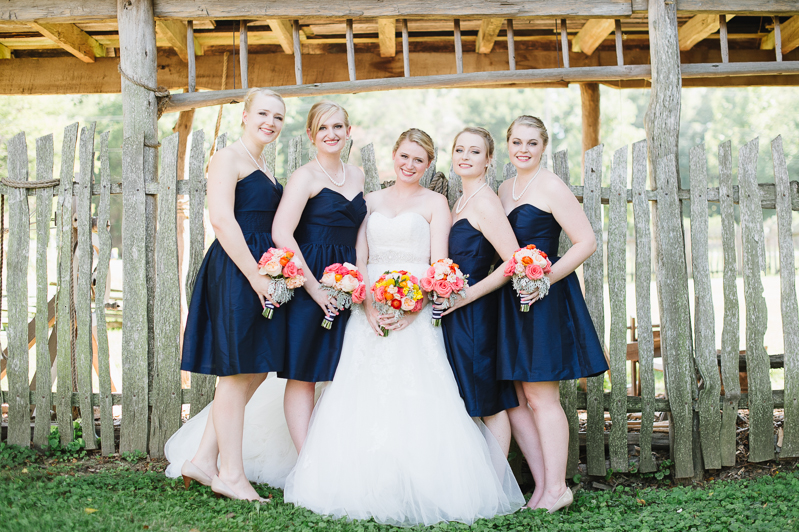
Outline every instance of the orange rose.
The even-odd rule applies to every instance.
[[[283,267],[284,266],[289,262],[290,258],[289,258],[286,256],[285,256],[280,259],[280,263]]]
[[[390,301],[395,297],[390,292],[386,291],[384,295],[386,300],[389,301]]]
[[[526,256],[522,258],[521,262],[526,265],[532,264],[533,261],[531,257],[528,257]]]
[[[294,255],[294,253],[290,251],[288,251],[287,253],[286,251],[285,257],[289,258],[290,260]]]
[[[526,246],[526,249],[536,249],[536,246],[533,244],[531,244]]]
[[[342,280],[343,276],[340,274],[336,274],[336,276],[335,277],[337,282]]]

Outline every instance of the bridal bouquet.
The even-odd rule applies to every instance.
[[[269,294],[278,305],[288,302],[292,298],[294,289],[302,286],[306,280],[299,262],[294,256],[294,252],[287,248],[270,248],[262,256],[258,264],[260,274],[267,276],[271,279]],[[270,320],[273,316],[275,306],[267,299],[262,315]]]
[[[548,275],[551,270],[551,263],[545,252],[537,249],[535,245],[531,244],[516,251],[506,265],[504,273],[506,277],[512,277],[512,284],[518,295],[531,293],[538,290],[540,299],[546,296],[549,290],[550,284]],[[529,312],[530,304],[522,304],[520,310],[524,312]]]
[[[467,280],[468,278],[450,258],[439,260],[432,264],[421,281],[422,290],[427,291],[431,300],[436,301],[436,294],[444,300],[433,307],[433,315],[432,322],[434,326],[440,326],[442,311],[452,306],[458,297],[465,297],[465,289],[468,285]]]
[[[366,288],[363,282],[363,276],[354,265],[346,262],[343,264],[335,263],[325,268],[322,278],[320,279],[321,289],[327,292],[336,299],[336,307],[340,310],[346,308],[350,308],[353,303],[362,303],[366,295]],[[321,325],[328,330],[332,327],[334,316],[326,315]]]
[[[415,312],[421,310],[423,303],[423,295],[418,278],[406,271],[386,271],[374,284],[371,289],[374,299],[373,305],[382,314],[392,314],[399,320],[407,312]],[[388,336],[389,330],[380,327],[384,337]]]

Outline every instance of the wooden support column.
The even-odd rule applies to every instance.
[[[149,369],[152,363],[154,338],[153,333],[154,273],[155,197],[144,195],[144,185],[155,181],[158,149],[141,145],[156,146],[158,142],[157,125],[157,101],[154,93],[123,78],[121,84],[123,103],[123,224],[124,264],[123,268],[126,309],[123,326],[122,369],[124,386],[120,451],[148,451]],[[120,44],[120,66],[126,75],[140,83],[152,87],[157,86],[157,78],[155,24],[152,0],[117,0]]]
[[[692,389],[696,387],[692,362],[692,348],[684,240],[682,225],[681,204],[677,197],[679,186],[678,141],[682,77],[681,79],[676,4],[666,4],[661,0],[650,0],[648,9],[652,78],[652,86],[649,105],[645,118],[651,181],[651,189],[658,189],[658,200],[654,206],[654,238],[657,257],[657,283],[661,325],[661,346],[665,369],[666,387],[671,407],[671,449],[675,467],[674,474],[676,478],[692,477],[694,473]]]
[[[403,59],[404,77],[410,77],[409,54],[409,44],[408,27],[408,23],[407,19],[402,19],[402,37]]]
[[[302,85],[303,83],[302,64],[299,20],[294,20],[292,24],[293,42],[293,51],[295,58],[295,76],[297,85]]]
[[[511,71],[516,71],[515,47],[514,38],[513,19],[507,19],[506,24],[506,31],[508,51],[509,69]]]
[[[349,80],[352,82],[356,81],[356,71],[354,47],[353,28],[353,19],[346,19],[346,41],[347,59],[349,75]]]
[[[615,40],[617,60],[617,66],[624,66],[624,59],[623,50],[621,20],[617,19],[615,21]]]
[[[774,39],[775,45],[776,59],[779,63],[783,60],[783,48],[781,30],[781,25],[779,17],[775,15],[774,19]]]
[[[615,29],[615,24],[613,19],[592,19],[587,21],[583,27],[576,35],[572,43],[573,52],[582,52],[587,55],[591,56],[596,49],[610,34]]]
[[[391,18],[387,19],[381,17],[378,21],[378,30],[380,54],[381,57],[394,57],[396,54],[396,19]]]
[[[240,20],[240,27],[239,35],[240,55],[241,85],[243,89],[249,89],[248,82],[248,43],[247,20]]]
[[[600,92],[598,83],[584,83],[580,84],[581,96],[582,120],[582,157],[584,162],[585,152],[600,144]]]
[[[719,16],[720,47],[721,50],[722,60],[723,63],[729,63],[728,31],[727,33],[727,16],[723,14]]]
[[[563,68],[570,68],[569,53],[569,43],[567,31],[567,19],[561,19],[560,23],[561,27],[561,41],[563,61]]]
[[[187,56],[188,70],[188,92],[196,92],[196,58],[193,47]],[[187,42],[187,49],[194,41],[194,34],[193,21],[187,21],[187,34],[186,38]]]
[[[487,19],[483,19],[477,37],[475,50],[477,53],[486,54],[490,53],[493,48],[495,41],[502,26],[503,19],[499,18],[491,18]]]
[[[458,75],[463,73],[463,57],[462,46],[461,33],[460,20],[455,18],[454,23],[454,41],[456,61],[456,67]]]

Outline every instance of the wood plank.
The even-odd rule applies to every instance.
[[[437,152],[437,146],[434,146],[435,155],[420,181],[420,184],[425,188],[429,188],[433,178],[436,174]]]
[[[353,37],[353,31],[352,27],[353,23],[352,19],[347,19],[346,24],[346,44],[347,62],[350,82],[355,82],[357,78],[356,73],[355,55]]]
[[[57,417],[61,444],[66,445],[73,440],[73,432],[71,402],[71,395],[73,391],[72,374],[72,357],[74,350],[74,333],[72,289],[73,284],[72,267],[72,257],[74,241],[72,221],[73,217],[73,175],[79,123],[75,123],[65,127],[61,155],[60,189],[57,203],[59,246],[58,284],[57,299],[57,359]]]
[[[609,350],[611,379],[611,400],[610,409],[612,424],[609,446],[611,468],[615,471],[627,472],[629,464],[626,437],[627,429],[626,407],[627,387],[626,360],[626,332],[627,328],[626,309],[626,266],[627,210],[626,194],[627,186],[627,155],[628,147],[624,146],[614,153],[611,171],[611,192],[609,214],[608,247],[608,278],[611,314]]]
[[[794,16],[780,24],[780,29],[782,46],[781,49],[783,53],[787,53],[799,46],[799,16]],[[767,36],[762,38],[760,48],[762,50],[771,50],[775,49],[776,35],[776,30],[772,30]]]
[[[604,262],[603,256],[602,222],[603,218],[600,200],[603,144],[585,152],[584,194],[583,203],[584,210],[593,229],[598,249],[583,264],[585,287],[585,299],[601,344],[604,350],[604,327],[605,323],[603,297]],[[587,384],[588,415],[587,420],[588,443],[587,454],[587,470],[589,475],[605,476],[606,470],[603,435],[604,421],[602,402],[604,375],[589,378]]]
[[[303,141],[304,135],[300,135],[290,139],[288,149],[288,174],[286,178],[287,179],[299,168],[307,161],[303,161],[303,152],[307,151]]]
[[[592,19],[587,21],[574,38],[572,42],[572,51],[576,53],[582,52],[588,56],[592,55],[596,49],[610,34],[615,29],[615,22],[611,19]]]
[[[453,25],[454,27],[454,45],[455,49],[456,69],[457,74],[463,74],[463,57],[462,44],[460,23],[460,19],[454,19]]]
[[[508,58],[509,66],[508,70],[513,71],[516,69],[515,47],[514,38],[514,32],[513,19],[506,19],[506,36],[508,51]]]
[[[622,29],[620,20],[616,19],[614,23],[615,42],[617,59],[617,66],[624,66],[624,58],[623,45],[622,41],[623,37]]]
[[[375,159],[374,145],[370,143],[361,148],[362,163],[365,176],[364,194],[380,190],[380,181]]]
[[[727,30],[727,19],[726,15],[722,14],[719,17],[719,26],[720,46],[722,58],[722,63],[728,63],[729,61],[728,31]]]
[[[785,392],[784,421],[784,435],[780,458],[799,457],[799,307],[797,303],[794,248],[792,234],[791,191],[781,136],[777,136],[771,143],[777,198],[776,205],[778,225],[780,264],[781,298],[781,311],[784,345],[784,388]]]
[[[677,0],[677,9],[683,14],[695,14],[706,13],[719,14],[724,13],[741,15],[762,16],[777,14],[799,14],[799,5],[790,0],[756,0],[752,1],[742,0],[726,0],[722,2],[711,0]]]
[[[239,40],[240,69],[241,81],[241,86],[244,90],[249,88],[248,79],[249,66],[248,57],[248,42],[247,21],[244,20],[240,21]]]
[[[456,201],[463,195],[463,186],[461,177],[453,170],[452,166],[450,166],[447,182],[447,198],[450,209],[452,209]]]
[[[567,19],[560,19],[561,31],[561,47],[563,59],[563,64],[564,68],[570,68],[569,43],[567,29]]]
[[[266,167],[271,174],[276,177],[276,166],[277,146],[277,142],[272,142],[265,147],[262,153],[265,160]],[[349,139],[349,144],[351,147],[351,139]],[[345,146],[346,149],[346,143]]]
[[[44,319],[48,314],[48,248],[50,233],[50,222],[52,215],[53,189],[37,189],[36,201],[36,318],[36,367],[36,381],[35,385],[36,395],[36,415],[33,442],[37,447],[47,446],[51,422],[51,396],[52,386],[48,336],[50,319]],[[52,180],[54,168],[54,153],[53,134],[36,139],[36,179],[40,181]]]
[[[762,212],[757,184],[757,164],[759,139],[755,138],[740,149],[738,178],[741,188],[741,228],[743,244],[743,270],[744,294],[746,309],[746,341],[748,389],[750,399],[749,420],[749,461],[756,462],[774,459],[774,442],[773,407],[768,355],[764,347],[764,339],[767,323],[767,312],[761,277],[764,273],[764,236]]]
[[[722,399],[723,409],[720,437],[721,464],[726,467],[734,466],[736,462],[738,401],[741,395],[739,375],[739,366],[737,358],[739,349],[739,307],[737,291],[737,261],[732,179],[732,156],[731,141],[726,141],[719,146],[719,187],[718,194],[720,202],[722,240],[724,264],[723,270],[724,312],[721,346],[721,370],[725,393]]]
[[[122,373],[124,390],[122,410],[123,414],[120,436],[120,453],[137,450],[146,452],[148,435],[148,318],[146,266],[146,225],[144,183],[144,132],[123,139],[123,180],[123,241],[125,252],[123,271],[126,310],[124,314],[122,342]]]
[[[380,54],[381,57],[394,57],[396,54],[396,19],[392,18],[380,18],[378,21],[378,30]]]
[[[30,22],[29,25],[37,31],[82,61],[88,63],[94,62],[96,57],[105,57],[105,47],[99,43],[95,39],[73,24],[56,24],[48,23]]]
[[[12,58],[12,54],[10,49],[6,46],[2,44],[0,44],[0,59],[10,59]]]
[[[186,22],[174,20],[158,20],[156,23],[156,32],[161,38],[166,40],[184,62],[189,62],[188,31]],[[203,49],[199,42],[193,38],[191,51],[195,55],[203,55]]]
[[[297,36],[293,34],[292,22],[284,19],[268,19],[267,22],[274,33],[279,43],[285,54],[290,54],[294,53],[295,45],[295,40]]]
[[[488,18],[482,20],[480,28],[478,32],[475,51],[481,54],[486,54],[492,51],[495,41],[503,25],[504,19],[500,18]]]
[[[584,153],[600,144],[600,96],[599,85],[595,83],[584,83],[580,84],[581,106],[582,134],[582,149]]]
[[[79,173],[76,216],[77,224],[77,269],[78,273],[74,294],[76,310],[76,322],[78,333],[76,345],[75,360],[76,366],[75,371],[80,399],[81,425],[83,436],[87,449],[97,449],[94,427],[94,415],[91,403],[92,385],[92,319],[91,310],[92,248],[91,209],[91,192],[93,180],[94,150],[94,136],[96,123],[92,122],[82,128],[80,138],[80,169]]]
[[[782,44],[781,31],[781,23],[779,17],[772,17],[774,21],[774,33],[775,35],[774,39],[775,43],[776,61],[781,63],[783,60]]]
[[[678,39],[680,50],[685,51],[692,49],[695,45],[720,29],[719,17],[715,14],[700,14],[696,15],[680,27],[678,33]],[[734,17],[734,14],[729,14],[726,19],[728,21]]]
[[[567,419],[569,427],[569,449],[566,476],[571,477],[578,473],[579,455],[579,420],[575,405],[578,381],[573,379],[560,381],[559,386],[561,404]],[[571,180],[568,162],[568,154],[566,149],[553,154],[553,172],[560,177],[563,182],[569,185]],[[558,256],[563,256],[571,246],[571,242],[565,232],[561,231],[559,243]],[[497,189],[499,185],[497,183],[494,188]]]
[[[30,419],[29,382],[28,378],[29,358],[27,337],[28,315],[28,293],[27,278],[29,255],[30,238],[28,197],[24,189],[12,188],[8,194],[8,208],[9,232],[7,248],[7,284],[8,326],[7,333],[8,345],[7,377],[9,394],[8,407],[8,426],[7,443],[26,447],[30,447]],[[17,181],[28,181],[28,160],[25,133],[21,132],[8,141],[8,178]]]
[[[403,71],[404,77],[410,77],[409,52],[408,19],[402,19],[402,37],[403,59]]]
[[[188,73],[188,92],[196,92],[196,54],[196,49],[191,53],[187,53]],[[190,20],[191,21],[187,21],[186,32],[186,48],[190,47],[190,43],[195,43],[194,32],[194,22]]]
[[[99,296],[106,284],[109,271],[112,242],[110,228],[110,197],[111,179],[108,141],[111,133],[107,131],[100,136],[100,197],[98,202],[97,219],[97,225],[99,245],[96,278],[97,293],[95,299],[96,332],[97,346],[99,393],[101,449],[103,456],[109,456],[115,453],[112,388],[110,370],[110,358],[105,310],[103,297]]]
[[[651,451],[655,402],[655,389],[653,361],[654,355],[654,345],[652,328],[650,287],[651,283],[651,213],[646,194],[647,166],[647,141],[643,140],[633,144],[632,179],[632,189],[635,236],[635,268],[636,316],[638,327],[638,343],[641,405],[640,452],[639,471],[643,473],[656,471],[657,467]]]
[[[197,130],[192,133],[192,143],[189,166],[189,180],[190,184],[189,203],[190,243],[189,262],[186,280],[186,294],[187,302],[191,301],[196,277],[204,256],[205,248],[204,208],[206,197],[206,182],[204,178],[205,161],[204,156],[204,130]],[[216,376],[191,373],[191,385],[194,395],[190,409],[190,417],[194,416],[207,406],[213,399],[216,381]],[[227,135],[223,134],[217,140],[217,150],[225,147]]]
[[[694,357],[704,385],[699,392],[697,408],[700,420],[701,448],[705,469],[719,469],[721,465],[720,440],[721,419],[718,407],[718,398],[721,392],[721,384],[716,356],[715,333],[715,322],[708,255],[708,224],[709,212],[707,199],[708,177],[704,144],[701,143],[690,150],[691,234],[691,251],[695,298],[694,313]]]
[[[300,27],[298,19],[292,22],[293,41],[294,63],[296,85],[302,85],[303,83],[302,64],[300,36]]]
[[[155,332],[155,357],[153,367],[153,406],[150,421],[150,457],[164,457],[164,444],[181,426],[180,365],[179,339],[180,331],[180,277],[178,269],[176,218],[177,220],[177,170],[179,135],[175,133],[162,141],[161,156],[161,171],[159,181],[161,192],[158,197],[158,214],[159,218],[156,248],[156,298],[154,310]]]

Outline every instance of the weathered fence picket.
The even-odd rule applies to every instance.
[[[26,447],[30,446],[30,401],[28,375],[29,359],[27,335],[28,316],[27,312],[28,298],[27,274],[28,268],[30,239],[29,234],[29,206],[27,192],[24,188],[11,188],[8,193],[9,205],[9,229],[7,281],[8,308],[8,358],[7,371],[9,392],[8,409],[9,426],[8,431],[8,442]],[[16,181],[28,181],[28,160],[25,133],[19,133],[8,142],[8,171],[10,179]]]
[[[110,229],[110,179],[109,140],[110,132],[106,131],[100,137],[100,193],[97,212],[98,258],[95,276],[96,280],[95,301],[96,336],[97,341],[99,394],[101,451],[104,457],[115,453],[115,438],[113,420],[113,402],[110,369],[110,359],[104,297],[109,271],[112,241]]]
[[[627,442],[626,327],[627,323],[626,310],[626,271],[627,189],[627,155],[628,147],[624,146],[614,153],[611,170],[611,187],[609,203],[608,258],[608,279],[611,317],[610,324],[610,342],[608,348],[610,363],[611,391],[610,413],[612,423],[609,440],[610,467],[615,471],[627,472],[629,465]]]
[[[721,458],[719,441],[721,421],[718,400],[721,389],[721,384],[718,369],[715,342],[715,323],[708,258],[708,238],[707,165],[704,144],[700,144],[690,150],[691,233],[691,247],[695,300],[694,343],[696,364],[702,377],[703,386],[699,393],[697,408],[700,419],[701,446],[705,469],[717,469],[721,467]]]
[[[791,188],[783,148],[781,136],[777,136],[771,144],[776,190],[776,207],[778,223],[781,293],[781,310],[784,346],[784,421],[783,425],[784,435],[780,457],[799,457],[799,309],[797,305],[795,261],[792,233],[792,219]]]
[[[364,175],[365,173],[364,195],[377,190],[380,190],[380,181],[375,159],[374,145],[371,142],[361,149],[361,153]]]
[[[585,283],[585,299],[604,350],[604,322],[603,285],[604,271],[602,225],[601,182],[603,145],[601,144],[585,152],[585,168],[583,198],[584,210],[593,229],[596,242],[596,252],[585,261],[583,267]],[[604,476],[606,472],[604,432],[604,404],[603,389],[604,375],[587,379],[587,474]]]
[[[774,459],[773,399],[769,373],[770,363],[764,344],[767,321],[767,313],[761,276],[764,265],[764,236],[760,198],[756,175],[759,139],[755,138],[739,150],[739,173],[741,224],[743,243],[743,270],[744,296],[746,308],[746,353],[749,406],[749,460],[755,462]]]
[[[455,172],[451,165],[450,167],[447,182],[447,198],[450,210],[452,209],[455,203],[462,194],[463,192],[463,186],[461,177]]]
[[[50,234],[50,221],[52,213],[53,193],[52,188],[39,188],[36,195],[36,233],[37,237],[36,256],[36,275],[37,281],[36,304],[36,411],[33,444],[40,447],[47,445],[51,422],[50,415],[52,404],[51,358],[49,344],[48,295],[48,246]],[[37,138],[36,145],[37,181],[48,181],[53,179],[54,161],[54,153],[53,134]]]

